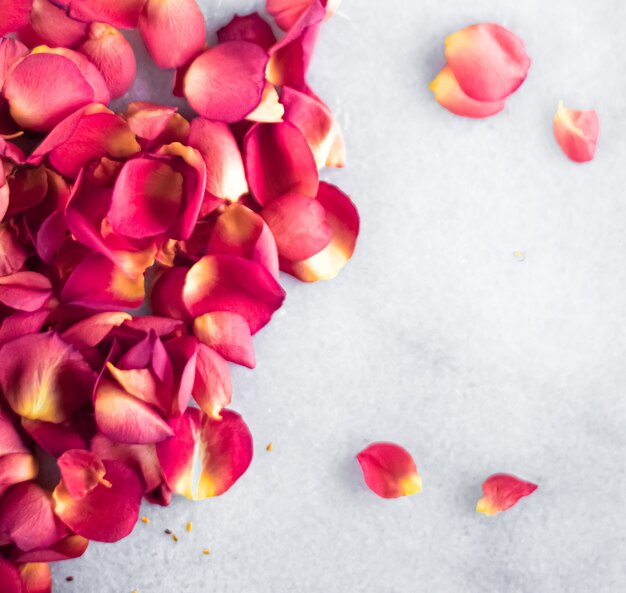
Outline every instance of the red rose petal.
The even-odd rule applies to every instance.
[[[514,506],[523,497],[530,495],[537,489],[537,485],[522,480],[513,475],[503,474],[495,474],[486,479],[483,485],[483,489],[484,497],[479,500],[476,508],[477,512],[490,516],[506,510]]]
[[[52,295],[52,287],[50,281],[47,277],[35,272],[23,271],[6,276],[0,277],[0,303],[15,309],[29,312],[33,312],[43,307],[49,300]]]
[[[217,419],[221,418],[220,411],[232,401],[232,384],[229,366],[225,360],[214,350],[203,344],[198,345],[195,380],[193,388],[193,396],[198,405],[207,415]]]
[[[36,420],[22,419],[21,424],[24,429],[42,449],[54,457],[58,457],[70,449],[87,449],[90,438],[95,431],[95,424],[91,415],[75,415],[63,423],[55,423]]]
[[[445,66],[431,83],[429,87],[434,94],[436,101],[443,107],[454,114],[466,117],[475,118],[482,118],[494,115],[502,111],[505,105],[505,100],[501,100],[490,102],[482,101],[478,101],[467,96],[460,87],[452,71],[449,66]]]
[[[26,335],[6,344],[0,348],[0,359],[4,362],[0,368],[0,386],[7,402],[16,413],[25,418],[58,423],[66,420],[90,400],[95,380],[95,376],[81,355],[54,333]]]
[[[271,27],[257,12],[243,16],[235,15],[229,23],[217,31],[218,40],[221,43],[232,41],[248,41],[257,44],[267,52],[276,42],[276,38]]]
[[[16,31],[27,24],[29,19],[29,15],[31,8],[31,0],[0,0],[0,36],[4,36]]]
[[[286,31],[292,28],[312,4],[312,0],[266,0],[266,6],[268,13],[274,17],[278,26]],[[326,18],[329,18],[339,8],[340,0],[323,0],[322,4],[326,6]]]
[[[147,0],[144,7],[139,20],[139,28],[147,48],[156,64],[162,68],[174,68],[184,65],[201,51],[205,43],[205,36],[206,32],[204,18],[195,0]]]
[[[90,492],[101,484],[106,487],[110,487],[110,483],[104,479],[106,472],[105,466],[100,458],[92,452],[86,450],[77,449],[67,451],[59,457],[58,462],[65,488],[72,498],[77,499],[83,498]]]
[[[374,493],[383,498],[395,498],[412,495],[422,491],[422,481],[411,455],[402,447],[396,444],[383,442],[371,444],[356,456],[361,467],[366,484]]]
[[[26,260],[27,256],[25,248],[18,240],[16,232],[10,227],[4,224],[0,224],[0,276],[5,276],[20,271]]]
[[[189,135],[190,125],[183,117],[176,113],[177,109],[173,107],[163,106],[147,102],[136,101],[129,103],[125,116],[131,129],[140,139],[144,140],[143,144],[147,147],[159,147],[165,144],[176,142],[187,144]]]
[[[4,84],[6,78],[15,63],[28,55],[29,51],[27,47],[18,40],[10,38],[0,39],[0,90]],[[0,137],[0,156],[7,157],[6,150],[13,145],[5,143]]]
[[[48,563],[39,562],[33,563],[21,564],[19,567],[20,577],[22,584],[22,593],[52,593],[52,580],[50,568]]]
[[[83,38],[87,31],[87,25],[68,17],[65,11],[48,0],[33,0],[29,24],[20,30],[18,34],[19,38],[30,47],[42,45],[71,48],[78,44]]]
[[[276,87],[266,80],[261,101],[259,105],[250,113],[246,116],[246,120],[252,122],[275,123],[282,122],[285,110],[284,106],[280,103],[280,99]]]
[[[38,474],[38,464],[35,458],[28,452],[5,452],[0,457],[0,496],[11,486],[15,484],[35,479]]]
[[[157,445],[158,456],[167,481],[173,491],[190,499],[199,500],[223,494],[243,475],[251,462],[253,445],[250,433],[241,416],[230,410],[223,410],[221,420],[214,420],[196,408],[189,408],[182,417],[170,422],[176,436]]]
[[[480,101],[493,102],[505,99],[516,90],[525,80],[531,63],[522,40],[508,29],[494,23],[484,23],[467,27],[447,37],[445,41],[447,62],[463,92],[470,98]]]
[[[92,22],[96,21],[106,23],[112,26],[127,29],[133,29],[137,27],[138,20],[146,0],[55,0],[55,3],[68,9],[69,16],[79,21]]]
[[[98,69],[102,75],[113,98],[122,97],[131,87],[136,75],[136,60],[132,47],[126,39],[118,30],[111,26],[103,23],[92,23],[87,38],[77,49],[86,56]]]
[[[193,325],[193,333],[202,343],[210,347],[227,360],[251,368],[255,368],[256,362],[250,329],[245,319],[239,314],[220,311],[207,313],[196,318]]]
[[[103,462],[107,484],[101,483],[82,497],[77,499],[71,496],[63,479],[54,492],[55,512],[64,523],[76,533],[91,540],[106,542],[115,542],[129,535],[137,521],[143,492],[143,485],[140,479],[132,469],[120,462],[108,460]]]
[[[81,536],[73,534],[70,534],[63,537],[53,544],[51,546],[33,550],[27,552],[21,551],[16,555],[16,561],[21,562],[56,562],[80,557],[84,554],[88,546],[89,541]]]
[[[567,157],[574,162],[585,162],[590,161],[594,158],[598,140],[600,124],[598,116],[595,110],[580,111],[567,108],[560,102],[553,124],[554,135],[558,143]]]
[[[77,349],[82,350],[88,349],[96,346],[115,328],[132,319],[128,313],[122,312],[104,312],[87,318],[78,322],[63,332],[61,336],[63,340]]]
[[[19,572],[16,566],[0,556],[0,593],[21,593],[22,585]]]
[[[314,198],[318,193],[319,179],[314,157],[304,135],[290,122],[273,124],[256,124],[250,130],[244,139],[244,152],[246,172],[249,185],[255,197],[263,206],[275,199],[287,193],[297,193]]]
[[[30,313],[23,313],[21,312],[5,317],[0,324],[0,346],[21,336],[34,333],[38,333],[41,329],[49,316],[49,311],[46,309]]]
[[[193,109],[206,118],[229,123],[238,121],[254,110],[261,101],[265,83],[265,71],[268,60],[267,53],[258,45],[245,41],[232,41],[210,48],[195,59],[188,69],[184,79],[184,93]]]

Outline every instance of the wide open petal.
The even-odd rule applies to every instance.
[[[28,24],[31,7],[31,0],[0,0],[0,37],[13,33]]]
[[[279,257],[292,261],[299,261],[307,259],[323,250],[330,242],[332,235],[332,230],[327,220],[326,210],[322,202],[312,198],[295,193],[288,193],[274,200],[261,211],[261,215],[269,227],[276,241]]]
[[[317,200],[326,208],[326,216],[332,232],[330,243],[321,251],[315,255],[305,260],[297,262],[281,261],[281,269],[306,282],[313,282],[319,280],[329,280],[335,277],[352,257],[358,236],[360,223],[358,213],[350,198],[333,185],[321,181]]]
[[[512,507],[522,498],[531,494],[537,489],[537,485],[520,479],[513,475],[505,474],[495,474],[486,479],[483,485],[483,489],[484,497],[479,500],[476,508],[477,512],[490,516],[506,510]]]
[[[480,101],[471,98],[464,93],[449,66],[445,66],[430,84],[429,87],[434,94],[436,101],[443,107],[452,113],[465,117],[476,118],[482,118],[491,116],[500,112],[505,107],[505,99],[490,102]]]
[[[599,133],[600,125],[598,116],[595,110],[583,111],[565,108],[561,100],[554,118],[553,129],[556,140],[567,157],[574,162],[586,162],[594,159]]]
[[[257,44],[267,52],[276,42],[276,38],[270,25],[256,12],[243,16],[235,15],[229,23],[217,31],[218,40],[221,43],[232,41],[248,41]]]
[[[118,98],[124,95],[131,87],[136,75],[136,59],[132,47],[120,31],[109,25],[102,23],[92,23],[89,29],[88,36],[76,49],[87,56],[98,69],[102,75],[113,98]]]
[[[128,29],[133,29],[137,27],[139,16],[142,10],[146,0],[55,0],[56,4],[68,8],[69,15],[76,20],[88,22],[102,22],[116,27]]]
[[[205,36],[206,32],[204,18],[195,0],[147,0],[144,7],[139,20],[139,28],[146,46],[156,64],[162,68],[175,68],[186,64],[201,51],[205,43]]]
[[[519,87],[526,78],[531,62],[522,40],[508,29],[493,23],[482,23],[463,28],[445,39],[445,50],[447,62],[464,93],[469,97],[479,101],[493,102],[505,99]]]
[[[69,48],[73,47],[81,41],[87,32],[87,25],[69,17],[63,9],[57,6],[51,0],[33,0],[29,24],[20,30],[18,34],[20,39],[30,47],[35,47],[41,45],[47,45],[55,47],[64,47]]]
[[[361,467],[366,484],[374,493],[383,498],[395,498],[412,495],[422,491],[422,481],[411,455],[402,447],[393,443],[381,442],[371,444],[357,455],[357,459]]]
[[[184,77],[184,93],[190,104],[199,114],[209,119],[231,123],[242,119],[256,108],[261,101],[265,84],[265,71],[268,60],[268,54],[256,44],[245,41],[233,41],[220,44],[204,52],[193,61]]]
[[[22,593],[52,593],[52,579],[49,564],[45,562],[38,562],[36,563],[28,563],[19,565],[20,578],[22,583]]]
[[[183,302],[193,317],[215,311],[226,311],[240,314],[246,319],[253,334],[269,322],[273,313],[281,306],[286,293],[267,270],[260,264],[238,257],[218,255],[203,257],[188,271],[183,290]]]
[[[266,205],[273,200],[285,194],[293,192],[314,198],[318,194],[319,178],[314,156],[303,133],[290,122],[269,124],[255,124],[246,135],[244,141],[244,157],[247,179],[254,196],[262,205]]]
[[[54,333],[26,335],[6,344],[0,348],[0,359],[4,362],[0,368],[0,386],[7,402],[15,413],[25,418],[58,423],[64,421],[90,401],[96,376],[80,354]]]
[[[28,312],[33,312],[39,310],[48,302],[52,295],[52,286],[50,281],[47,277],[35,272],[24,271],[11,274],[6,276],[0,277],[0,303],[12,308]]]
[[[252,437],[241,416],[231,410],[223,410],[221,420],[214,420],[198,409],[189,408],[183,416],[170,422],[176,436],[157,445],[157,453],[168,484],[173,491],[190,499],[199,500],[223,494],[239,479],[247,469],[252,459],[253,448]]]
[[[11,115],[21,127],[36,131],[48,131],[72,113],[94,100],[94,90],[74,62],[64,56],[48,53],[40,53],[27,56],[12,70],[6,80],[3,92],[9,104]]]
[[[241,315],[222,311],[216,311],[211,313],[207,313],[196,318],[193,325],[193,332],[200,342],[213,349],[226,360],[251,368],[255,368],[256,362],[252,339],[249,325]]]
[[[102,462],[105,470],[104,480],[83,496],[79,498],[73,497],[67,487],[65,479],[60,482],[53,494],[56,515],[74,532],[91,540],[105,542],[115,542],[129,535],[137,521],[144,488],[140,478],[133,469],[118,461],[106,460]]]
[[[239,197],[248,192],[248,187],[241,153],[236,140],[229,126],[222,122],[211,121],[203,117],[199,117],[192,120],[189,141],[189,145],[198,149],[206,165],[207,175],[206,191],[214,197],[233,201],[237,201]]]
[[[197,351],[195,379],[193,387],[193,397],[201,409],[212,418],[221,418],[221,410],[232,401],[232,384],[229,366],[223,357],[213,349],[203,344],[199,344]]]

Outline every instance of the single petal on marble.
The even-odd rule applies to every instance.
[[[132,47],[121,32],[112,26],[102,23],[92,23],[89,29],[87,38],[76,48],[83,54],[96,66],[102,75],[113,99],[122,97],[131,87],[136,75],[136,59]]]
[[[10,108],[11,115],[20,126],[26,129],[43,132],[48,131],[76,110],[94,101],[94,90],[73,61],[61,55],[46,53],[28,55],[15,66],[6,79],[3,92]]]
[[[196,408],[190,408],[179,418],[169,422],[176,436],[157,445],[157,453],[168,484],[173,491],[190,499],[199,500],[223,494],[239,479],[247,469],[252,459],[253,447],[252,438],[248,428],[241,417],[233,411],[223,410],[221,419],[215,420]]]
[[[554,118],[553,129],[556,140],[567,157],[574,162],[588,162],[594,158],[599,135],[600,125],[599,119],[595,110],[587,110],[583,111],[565,108],[561,100]]]
[[[244,317],[248,323],[253,334],[269,322],[273,314],[283,304],[285,293],[273,276],[261,264],[238,257],[217,255],[204,257],[191,267],[186,276],[183,291],[183,301],[188,311],[195,317],[209,312],[222,311],[237,313]]]
[[[357,459],[361,467],[366,484],[374,493],[383,498],[395,498],[412,495],[422,491],[422,481],[412,457],[404,448],[397,444],[386,442],[372,443],[357,455]]]
[[[22,584],[22,593],[52,593],[52,578],[50,568],[48,562],[39,562],[35,563],[19,564],[19,571]]]
[[[213,349],[203,344],[198,344],[195,377],[192,394],[196,402],[205,413],[215,419],[220,419],[222,409],[230,403],[232,398],[232,384],[229,366],[224,358]]]
[[[145,44],[153,59],[160,68],[174,68],[185,65],[201,51],[205,44],[205,36],[206,32],[204,18],[195,0],[147,0],[139,19],[139,28]]]
[[[0,277],[0,303],[17,310],[32,312],[39,310],[46,305],[52,295],[52,286],[50,280],[45,276],[36,272],[22,271],[5,276]]]
[[[327,220],[326,210],[321,201],[295,193],[288,193],[272,201],[261,211],[261,215],[269,227],[275,239],[279,256],[290,261],[299,261],[307,259],[318,253],[328,246],[332,237],[332,230]]]
[[[482,486],[484,497],[479,500],[476,508],[477,512],[490,516],[506,510],[515,505],[522,497],[529,496],[537,489],[537,485],[522,480],[513,475],[505,474],[495,474],[486,479]]]
[[[193,332],[200,342],[213,349],[226,360],[251,368],[255,368],[256,362],[251,333],[249,325],[241,315],[222,311],[210,312],[195,318],[193,325]]]
[[[0,0],[0,36],[4,36],[15,32],[28,24],[31,7],[31,0]]]
[[[125,312],[103,312],[84,319],[74,324],[61,334],[63,340],[74,347],[79,350],[83,350],[95,347],[115,328],[132,319],[131,315]]]
[[[504,107],[506,103],[504,99],[491,102],[475,100],[466,95],[460,87],[452,71],[449,66],[445,66],[430,84],[429,87],[433,93],[437,102],[443,107],[452,113],[461,116],[473,118],[485,118],[499,113]]]
[[[264,49],[253,43],[245,41],[232,41],[220,44],[205,51],[192,62],[184,77],[184,94],[195,111],[209,119],[230,123],[238,121],[253,111],[261,102],[265,85],[265,71],[269,57]]]
[[[70,18],[64,10],[49,0],[32,0],[32,7],[29,23],[18,32],[19,39],[31,48],[42,45],[71,48],[78,44],[84,37],[87,31],[87,24]]]
[[[232,41],[248,41],[257,44],[267,52],[276,42],[276,38],[271,27],[256,11],[244,16],[235,15],[229,23],[217,31],[218,40],[221,43]]]
[[[105,466],[100,458],[94,453],[87,450],[75,449],[67,451],[61,455],[57,461],[60,472],[66,489],[72,498],[77,499],[83,498],[90,492],[101,484],[106,487],[110,487],[110,483],[104,479],[106,472]]]
[[[54,333],[25,335],[10,342],[0,348],[0,359],[4,362],[0,367],[0,386],[7,402],[15,413],[27,419],[58,423],[66,420],[90,400],[96,376],[79,353]]]
[[[146,0],[54,0],[57,5],[67,8],[70,17],[77,20],[87,22],[103,22],[118,28],[133,29],[137,27],[140,15]]]
[[[479,101],[493,102],[505,99],[516,90],[525,81],[531,62],[523,41],[516,35],[504,27],[493,23],[482,23],[463,28],[445,39],[445,51],[447,62],[463,92],[469,97]]]
[[[324,249],[308,259],[296,262],[281,259],[281,269],[305,282],[314,282],[320,280],[329,280],[336,277],[353,255],[358,237],[360,224],[358,212],[350,198],[335,186],[321,181],[317,200],[325,207],[327,220],[332,232],[331,240]]]
[[[311,5],[313,0],[266,0],[266,7],[269,14],[274,17],[278,26],[283,30],[287,31],[293,27]],[[336,12],[340,4],[341,0],[323,0],[322,4],[326,7],[326,20]]]
[[[130,444],[149,444],[159,442],[172,436],[172,430],[154,408],[143,401],[129,394],[110,380],[100,380],[95,395],[95,407],[96,421],[101,432],[116,442]]]
[[[105,542],[115,542],[129,535],[137,521],[144,487],[141,479],[134,470],[119,461],[105,460],[103,464],[105,471],[103,480],[81,498],[74,498],[68,489],[65,479],[60,482],[53,494],[55,513],[72,531],[91,540]]]
[[[305,137],[297,127],[288,122],[270,124],[260,123],[254,125],[246,135],[244,141],[244,159],[247,178],[252,192],[260,204],[267,205],[274,199],[288,193],[297,193],[314,198],[318,194],[319,178],[314,156]]]

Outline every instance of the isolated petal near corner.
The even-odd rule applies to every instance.
[[[555,138],[565,154],[570,160],[581,163],[590,161],[594,158],[599,135],[600,125],[599,119],[595,110],[588,110],[584,111],[565,108],[561,101],[554,118],[553,127]]]
[[[514,506],[523,497],[528,496],[534,492],[538,486],[534,484],[520,479],[513,475],[505,474],[495,474],[486,479],[482,486],[484,495],[478,502],[476,508],[477,512],[490,516],[506,510]]]

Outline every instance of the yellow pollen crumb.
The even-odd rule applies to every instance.
[[[142,523],[147,524],[151,523],[150,522],[149,518],[144,516],[144,517],[141,518]]]
[[[174,534],[172,534],[171,537],[174,542],[178,542],[179,540],[179,538]]]
[[[204,555],[208,555],[210,554],[210,550],[208,549],[204,549],[203,552]]]
[[[273,443],[270,442],[266,447],[266,449],[269,453],[270,452],[273,450]]]
[[[188,522],[186,526],[187,533],[188,532],[192,532],[192,522]]]

